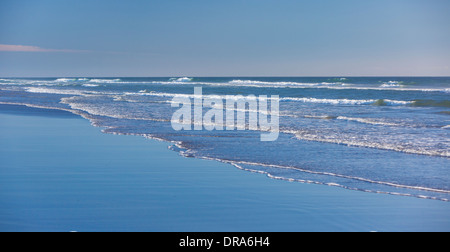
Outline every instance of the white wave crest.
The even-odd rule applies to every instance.
[[[385,100],[381,99],[377,100],[373,99],[364,100],[346,99],[328,99],[308,98],[307,98],[285,97],[280,99],[283,101],[297,101],[307,103],[318,103],[322,104],[341,105],[371,105],[377,102],[378,101],[383,101],[387,104],[392,105],[405,105],[410,104],[413,102],[411,101],[402,101],[385,99]]]
[[[280,99],[283,101],[295,101],[307,103],[318,103],[323,104],[344,105],[354,105],[371,104],[375,102],[377,100],[362,100],[342,99],[328,99],[308,98],[301,98],[289,97],[285,97]]]
[[[116,83],[121,81],[121,79],[93,79],[89,80],[89,82],[94,83],[107,83],[105,84],[110,83]]]
[[[278,101],[296,101],[306,103],[316,103],[336,105],[371,105],[378,101],[382,100],[384,102],[389,105],[407,105],[413,103],[412,101],[403,101],[384,99],[377,100],[373,99],[364,100],[344,99],[323,99],[308,97],[309,98],[289,97],[281,97]],[[168,97],[172,97],[197,98],[201,98],[197,96],[190,94],[166,93],[150,91],[146,90],[141,90],[137,93],[125,93],[125,95],[140,95],[151,96]],[[229,95],[203,95],[202,98],[221,99],[233,99],[234,96],[237,100],[240,96]],[[250,96],[244,97],[248,99],[254,99]]]
[[[74,95],[83,95],[84,93],[84,92],[80,90],[66,89],[54,89],[50,88],[34,87],[29,87],[25,88],[26,91],[32,93],[52,94]]]
[[[129,111],[119,108],[113,108],[99,104],[95,105],[91,104],[87,104],[82,100],[80,100],[80,97],[66,97],[61,99],[61,103],[69,106],[72,110],[85,112],[90,115],[107,117],[121,119],[140,120],[151,121],[168,122],[169,120],[164,119],[152,118],[150,114],[148,114],[141,112],[129,113]]]
[[[190,82],[194,79],[192,78],[186,77],[183,77],[179,78],[171,78],[170,81],[173,82]]]
[[[84,84],[81,86],[88,87],[99,87],[99,85],[97,84]]]
[[[394,151],[407,153],[414,154],[446,157],[450,157],[450,151],[443,149],[435,149],[431,147],[419,146],[421,147],[415,146],[405,145],[394,143],[367,141],[363,139],[358,139],[343,135],[337,135],[327,134],[329,135],[318,134],[314,132],[302,130],[282,130],[283,133],[289,134],[293,134],[297,139],[302,140],[319,142],[339,144],[348,146],[352,146],[370,148]]]
[[[56,79],[55,82],[72,82],[77,81],[77,78],[58,78],[60,79]]]
[[[237,100],[242,99],[255,100],[259,99],[258,97],[254,96],[247,96],[225,95],[204,95],[206,94],[200,95],[190,94],[168,93],[155,92],[153,91],[149,92],[146,90],[142,90],[138,92],[140,93],[125,93],[125,95],[138,95],[149,96],[166,97],[170,98],[177,97],[195,99],[201,99],[199,98],[208,99],[217,99],[222,100],[231,99]]]
[[[313,174],[323,175],[342,178],[361,181],[367,182],[372,184],[376,184],[399,188],[416,190],[433,192],[440,193],[444,193],[448,194],[450,191],[446,190],[427,187],[406,185],[384,181],[380,181],[359,177],[344,175],[335,173],[325,172],[318,172],[304,169],[292,166],[286,166],[253,162],[243,161],[232,162],[227,160],[217,160],[225,163],[229,163],[239,169],[256,173],[266,174],[270,178],[283,180],[293,182],[297,182],[313,184],[318,184],[339,187],[347,189],[362,191],[367,192],[388,194],[408,196],[445,201],[449,201],[449,199],[445,198],[432,197],[432,196],[415,195],[408,193],[391,192],[387,191],[376,191],[351,187],[335,183],[329,182],[330,183],[308,180],[300,179],[296,179],[288,177],[280,176],[276,176],[267,171],[259,170],[255,168],[244,168],[243,165],[252,166],[258,166],[298,171]],[[207,159],[207,158],[201,157]]]
[[[283,86],[287,86],[292,85],[292,86],[296,85],[309,86],[317,86],[317,83],[308,83],[288,82],[268,82],[264,81],[248,80],[233,80],[228,82],[229,84],[240,85],[268,85],[268,86],[272,85]]]
[[[335,119],[342,120],[353,121],[361,123],[374,125],[393,126],[403,126],[403,124],[390,122],[383,121],[379,119],[363,118],[356,118],[350,117],[340,116]]]
[[[379,86],[382,88],[396,88],[403,87],[402,82],[396,81],[390,81],[386,82]]]
[[[294,82],[270,82],[266,81],[246,80],[233,80],[227,83],[240,86],[248,86],[265,87],[263,86],[272,87],[277,87],[275,86],[284,87],[310,87],[331,86],[342,86],[347,85],[341,82],[320,82],[316,83]]]
[[[50,94],[71,95],[76,95],[80,96],[85,95],[117,95],[120,93],[112,92],[102,92],[87,90],[66,89],[47,88],[45,87],[27,87],[24,89],[26,92],[33,93]]]

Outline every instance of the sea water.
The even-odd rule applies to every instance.
[[[230,164],[242,170],[267,174],[271,178],[297,182],[319,184],[369,192],[401,195],[446,201],[450,201],[450,78],[440,77],[284,77],[258,78],[254,77],[198,78],[185,77],[139,78],[95,78],[78,77],[74,78],[0,78],[0,103],[69,111],[89,119],[94,126],[102,127],[105,133],[139,135],[149,138],[172,142],[171,149],[185,156],[216,160]],[[173,98],[179,96],[192,97],[195,87],[201,87],[205,98],[225,98],[229,96],[279,96],[279,138],[274,142],[261,142],[259,130],[207,131],[177,131],[172,128],[171,119],[177,108],[171,107]]]

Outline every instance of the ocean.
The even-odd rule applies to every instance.
[[[367,192],[399,195],[445,201],[450,201],[450,78],[445,77],[240,77],[212,78],[208,77],[114,78],[101,78],[76,77],[70,78],[0,78],[0,104],[21,105],[32,107],[68,111],[86,118],[106,133],[126,135],[137,135],[172,143],[169,148],[187,157],[215,160],[230,164],[241,170],[265,174],[270,178],[295,182],[317,184]],[[279,95],[279,139],[271,142],[261,142],[259,129],[224,131],[176,131],[172,128],[171,119],[177,108],[172,107],[172,99],[178,96],[193,97],[195,87],[202,87],[204,98],[213,97],[241,96]]]

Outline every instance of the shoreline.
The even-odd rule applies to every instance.
[[[186,158],[168,149],[170,143],[146,139],[140,136],[122,136],[101,133],[99,129],[91,126],[89,121],[68,111],[52,113],[45,109],[30,108],[18,105],[0,105],[0,135],[2,140],[0,144],[0,157],[7,162],[0,164],[2,185],[0,201],[5,207],[0,211],[0,231],[29,231],[191,231],[441,231],[450,231],[450,205],[446,202],[408,197],[360,192],[328,186],[268,179],[266,175],[242,171],[228,164],[210,160]],[[36,192],[28,191],[30,184],[42,190]],[[87,183],[96,194],[82,187]],[[57,178],[62,180],[50,180],[49,184],[42,183],[50,178]],[[54,195],[54,189],[65,189],[57,191],[62,195]],[[21,195],[17,200],[12,195]],[[88,184],[96,180],[99,184]],[[32,200],[27,204],[23,199]],[[69,188],[64,183],[75,186]],[[105,213],[109,218],[101,218]],[[55,153],[62,155],[55,158]]]

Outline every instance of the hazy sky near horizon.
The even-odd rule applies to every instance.
[[[110,0],[0,0],[0,76],[5,77],[125,76],[338,76],[450,76],[450,0],[382,0],[372,1],[350,0],[226,0],[130,0],[126,1]]]

